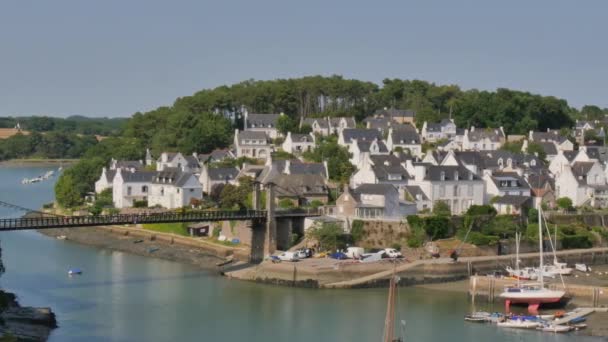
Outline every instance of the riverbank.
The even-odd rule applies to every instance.
[[[73,242],[105,249],[120,251],[143,256],[157,258],[194,265],[206,270],[217,270],[216,264],[225,260],[225,257],[218,256],[218,252],[207,248],[202,248],[196,245],[183,245],[171,240],[151,237],[158,237],[159,234],[153,234],[156,232],[141,232],[149,234],[147,237],[138,235],[137,229],[129,229],[114,227],[89,227],[85,228],[73,228],[51,229],[38,230],[44,235],[56,238],[62,236],[67,243]]]
[[[12,159],[8,160],[0,161],[0,167],[12,167],[35,166],[44,166],[48,165],[52,166],[61,165],[67,165],[75,163],[79,161],[79,159],[55,159],[33,158],[26,158],[24,159]]]
[[[50,308],[21,307],[18,302],[15,295],[11,293],[0,291],[0,340],[13,341],[46,341],[53,329],[57,328],[57,324],[55,315]]]

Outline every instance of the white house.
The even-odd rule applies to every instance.
[[[462,149],[465,150],[475,150],[480,151],[493,150],[497,150],[505,143],[506,136],[502,127],[495,129],[485,129],[481,128],[477,129],[473,126],[468,130],[466,130],[463,138]]]
[[[571,165],[566,166],[555,178],[555,190],[557,198],[566,197],[571,199],[574,206],[588,205],[596,207],[605,207],[608,203],[608,197],[606,193],[608,189],[606,186],[606,178],[602,166],[596,161],[589,161],[587,162],[575,162]]]
[[[329,130],[330,134],[340,134],[343,130],[348,129],[352,129],[356,128],[356,122],[354,117],[329,117],[328,122]]]
[[[336,201],[336,216],[349,218],[372,219],[401,219],[404,215],[416,214],[416,207],[414,203],[399,200],[399,193],[395,187],[389,184],[363,184],[351,191],[347,186],[345,190]]]
[[[421,136],[423,141],[434,142],[443,139],[451,139],[455,137],[457,132],[457,128],[456,125],[452,119],[444,119],[438,123],[428,123],[425,121],[421,130]]]
[[[437,166],[425,164],[413,164],[413,179],[410,179],[408,185],[418,185],[428,198],[432,206],[438,201],[444,201],[451,209],[452,214],[460,214],[467,211],[471,205],[480,205],[484,204],[484,182],[479,177],[463,166]]]
[[[236,128],[234,138],[234,144],[236,151],[236,157],[245,157],[257,159],[265,159],[271,154],[271,147],[268,141],[268,137],[265,132],[257,131],[244,131],[240,132]]]
[[[350,161],[353,165],[357,166],[360,164],[364,154],[366,153],[370,155],[388,155],[389,151],[387,147],[383,142],[376,139],[369,141],[360,141],[356,139],[351,142],[349,147],[349,151],[352,155]]]
[[[370,157],[369,153],[364,153],[361,162],[358,166],[358,170],[350,177],[350,187],[355,188],[362,184],[390,184],[399,189],[403,189],[407,184],[409,177],[409,175],[405,167],[405,162],[403,162],[398,158],[392,155],[381,156],[381,158]]]
[[[279,118],[284,115],[283,113],[277,114],[259,114],[249,113],[246,109],[243,114],[244,114],[244,131],[259,132],[264,133],[271,139],[275,139],[281,135],[277,130],[276,125]]]
[[[197,157],[191,156],[185,156],[180,153],[163,152],[158,159],[156,165],[156,171],[162,171],[168,168],[178,168],[186,172],[199,173],[200,171],[200,165]]]
[[[199,177],[199,183],[201,184],[203,193],[209,194],[213,189],[216,185],[223,184],[230,184],[237,185],[237,177],[239,173],[239,169],[235,167],[227,168],[210,168],[206,165],[203,165],[201,173]]]
[[[102,173],[100,177],[95,183],[95,192],[98,194],[102,192],[107,189],[112,188],[113,184],[113,182],[116,172],[116,170],[108,170],[104,167],[103,169],[102,167]]]
[[[306,134],[299,134],[288,132],[286,137],[282,145],[282,149],[287,152],[293,154],[300,154],[306,151],[310,151],[315,148],[316,140],[314,133]]]
[[[137,171],[123,170],[119,168],[114,176],[112,186],[114,208],[125,208],[132,207],[135,201],[144,201],[149,200],[150,186],[157,172],[153,171]]]
[[[529,198],[531,195],[529,185],[525,179],[515,172],[497,172],[485,171],[483,177],[486,192],[485,203],[489,203],[494,198],[508,195],[511,196],[519,196]]]
[[[173,209],[185,207],[190,205],[193,199],[200,200],[203,198],[202,187],[195,175],[189,172],[184,172],[178,169],[166,169],[157,173],[151,182],[148,200],[148,206],[160,206],[169,209]]]
[[[307,118],[303,120],[302,124],[309,125],[311,128],[313,134],[318,134],[322,136],[326,136],[330,135],[329,122],[327,118]]]
[[[387,143],[386,143],[389,150],[392,151],[399,147],[405,151],[409,151],[412,156],[421,157],[422,155],[422,149],[420,137],[418,133],[414,127],[410,125],[402,125],[398,127],[393,127],[389,128],[388,132]]]

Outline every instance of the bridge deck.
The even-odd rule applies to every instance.
[[[36,217],[28,217],[8,219],[0,219],[0,231],[11,231],[18,230],[62,228],[96,226],[147,223],[166,223],[189,222],[221,221],[242,220],[266,220],[267,216],[267,211],[261,210],[243,210],[241,211],[194,211],[182,213],[174,212],[169,212],[157,214],[130,214],[87,216],[58,216]],[[275,218],[281,218],[319,216],[317,210],[287,210],[285,211],[275,211]]]

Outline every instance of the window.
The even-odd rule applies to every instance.
[[[454,185],[453,190],[453,197],[457,197],[458,195],[458,186],[456,185]]]
[[[180,189],[178,187],[177,192],[178,193],[180,193]]]
[[[467,193],[469,197],[472,197],[474,192],[474,188],[473,185],[469,185],[468,188],[468,189]]]
[[[443,185],[439,187],[439,196],[441,197],[445,197],[445,185],[444,187]]]
[[[132,193],[132,189],[131,186],[128,186],[127,189],[127,194],[129,197]]]
[[[143,192],[141,193],[146,193],[148,191],[148,187],[146,186],[142,186],[141,191]]]
[[[440,173],[440,180],[443,181],[445,180],[445,173],[446,172],[442,171]]]
[[[454,180],[458,181],[459,179],[459,175],[458,171],[455,171],[454,176]]]
[[[194,193],[194,189],[192,188],[188,190],[192,193],[193,191]]]
[[[161,188],[160,193],[162,197],[164,194],[164,188]]]

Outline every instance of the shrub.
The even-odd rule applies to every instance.
[[[434,204],[432,212],[434,215],[441,216],[450,216],[451,214],[451,210],[448,204],[444,201],[436,201]]]
[[[563,249],[591,248],[593,244],[592,241],[588,235],[577,234],[577,235],[564,236],[561,240]]]
[[[295,207],[295,205],[292,200],[285,198],[283,199],[281,199],[278,204],[279,208],[284,209],[291,209]]]
[[[360,220],[355,220],[352,222],[351,233],[352,239],[354,243],[360,242],[364,238],[365,234],[364,227],[364,222]]]
[[[492,245],[498,242],[499,238],[498,236],[489,235],[485,235],[479,232],[477,232],[473,231],[469,233],[468,239],[471,244],[478,246]]]
[[[439,239],[447,237],[449,229],[449,221],[447,217],[441,216],[437,216],[433,217],[428,217],[424,219],[424,230],[429,237],[433,240]]]
[[[573,204],[571,199],[567,197],[562,197],[558,199],[557,198],[556,204],[557,202],[558,207],[564,210],[569,210],[572,208],[572,204]]]
[[[143,200],[139,201],[134,201],[133,206],[135,208],[147,208],[148,206],[148,201],[146,200]]]

